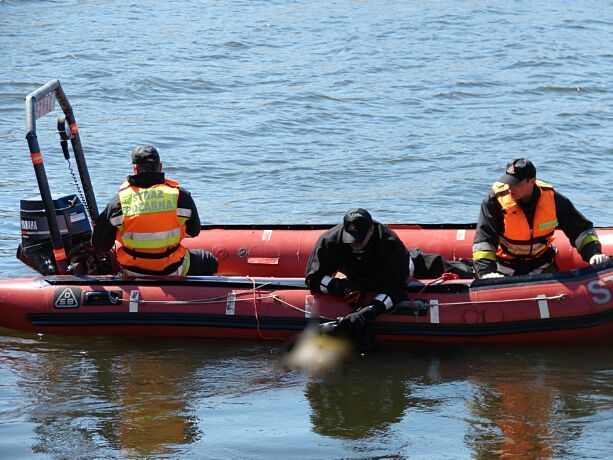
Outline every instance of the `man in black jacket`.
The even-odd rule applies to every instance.
[[[368,211],[362,208],[349,210],[345,215],[342,223],[321,234],[312,251],[307,265],[305,279],[307,285],[312,292],[327,294],[344,297],[347,304],[357,310],[340,319],[338,327],[347,330],[350,336],[361,337],[366,330],[367,324],[381,314],[392,310],[397,303],[406,299],[406,282],[409,277],[437,278],[446,271],[455,272],[464,278],[472,278],[472,268],[458,262],[449,262],[437,254],[425,254],[418,250],[412,250],[411,255],[399,237],[389,228],[373,219]],[[363,307],[367,292],[372,292],[376,294]]]
[[[523,158],[509,162],[504,175],[494,184],[482,203],[473,244],[473,262],[477,276],[481,278],[493,278],[507,276],[558,271],[555,262],[556,250],[552,243],[553,232],[559,227],[565,234],[574,248],[579,251],[584,261],[593,265],[607,261],[607,257],[602,254],[601,244],[591,221],[587,220],[574,206],[570,200],[558,192],[550,185],[536,179],[536,169],[532,162]]]

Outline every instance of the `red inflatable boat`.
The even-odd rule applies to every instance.
[[[125,278],[101,273],[112,273],[112,256],[102,260],[89,247],[90,222],[97,217],[97,208],[71,107],[56,79],[26,97],[27,140],[41,195],[41,200],[21,200],[22,242],[18,250],[18,258],[38,272],[40,276],[0,281],[0,326],[34,333],[166,336],[283,340],[294,336],[310,323],[330,322],[348,313],[348,308],[341,300],[328,296],[311,294],[305,287],[303,276],[311,249],[318,236],[331,225],[213,226],[204,228],[199,237],[186,240],[188,247],[211,250],[219,260],[219,276],[176,278]],[[559,230],[556,237],[558,273],[485,280],[458,280],[446,276],[433,280],[407,280],[408,300],[374,322],[374,333],[380,341],[411,342],[482,342],[611,341],[613,337],[613,260],[598,266],[587,266]],[[64,157],[69,160],[69,140],[78,166],[84,200],[73,194],[52,200],[35,131],[35,120],[53,110],[57,99],[64,113],[57,120]],[[439,225],[389,224],[407,246],[441,254],[450,260],[470,259],[474,225]],[[606,255],[613,255],[613,227],[597,228]]]
[[[297,225],[291,226],[285,225],[255,226],[206,226],[201,234],[196,238],[183,240],[188,248],[204,248],[214,253],[219,260],[220,274],[229,275],[269,276],[282,277],[303,277],[311,249],[321,233],[332,225]],[[468,259],[472,258],[472,243],[476,225],[432,224],[387,224],[398,235],[408,248],[419,248],[425,252],[438,253],[450,260]],[[556,257],[558,266],[562,271],[587,266],[561,231],[557,231],[554,237],[558,252]],[[613,228],[599,228],[598,233],[607,254],[613,253]]]
[[[199,238],[189,239],[189,247],[201,247],[214,252],[220,260],[220,276],[206,277],[129,279],[115,276],[52,275],[0,281],[0,325],[25,331],[60,334],[106,334],[258,339],[287,339],[304,329],[309,321],[327,322],[348,314],[348,306],[331,296],[312,294],[305,288],[303,276],[312,245],[324,229],[305,226],[225,226],[204,228]],[[478,342],[573,341],[604,341],[613,339],[613,262],[596,267],[586,266],[561,232],[557,237],[559,273],[486,280],[458,280],[443,276],[435,280],[407,280],[408,301],[398,306],[394,313],[382,316],[375,322],[375,333],[380,341]],[[469,258],[473,229],[469,226],[392,225],[407,246],[444,254],[448,259]],[[598,228],[607,255],[613,253],[613,228]]]

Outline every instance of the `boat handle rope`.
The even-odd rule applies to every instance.
[[[263,296],[257,296],[256,293],[268,283],[257,287],[255,279],[248,277],[253,284],[253,288],[242,292],[234,292],[219,296],[202,299],[195,299],[183,301],[162,301],[156,300],[152,301],[148,301],[141,299],[136,300],[140,304],[173,304],[177,305],[202,304],[210,304],[226,302],[230,295],[234,295],[233,302],[242,302],[246,301],[253,302],[254,314],[256,322],[256,329],[258,334],[262,339],[271,340],[272,338],[264,335],[261,329],[260,320],[256,300],[271,299],[285,306],[302,313],[307,314],[305,309],[292,304],[282,299],[276,294],[270,294]],[[552,296],[543,296],[497,300],[468,301],[460,302],[446,302],[436,304],[440,307],[463,305],[469,305],[533,301],[552,300],[563,300],[568,296],[564,293]],[[322,315],[318,317],[328,321],[333,321],[337,319]],[[446,279],[442,277],[432,281],[429,285],[435,282],[444,282]],[[120,300],[130,302],[130,299]],[[238,297],[246,295],[250,297]]]
[[[501,300],[488,300],[478,301],[456,302],[437,303],[438,306],[471,305],[481,304],[504,303],[532,301],[555,300],[563,300],[567,297],[565,293],[552,296],[541,296],[526,298],[520,298]],[[275,294],[270,295],[266,298],[271,298],[295,310],[306,314],[306,310],[283,300]],[[320,318],[328,320],[334,320],[337,318],[332,318],[321,315]]]
[[[440,306],[472,305],[482,304],[505,303],[546,300],[563,300],[568,296],[564,293],[556,295],[540,297],[518,298],[499,300],[466,301],[460,302],[444,302],[437,304]],[[262,299],[272,299],[282,304],[302,313],[306,313],[305,309],[283,300],[276,294],[271,294],[263,296],[256,296],[257,288],[239,292],[234,292],[236,302],[254,301]],[[183,300],[149,300],[139,299],[138,304],[168,304],[166,305],[212,304],[226,302],[229,294],[201,299]],[[122,302],[129,302],[129,299],[117,299]],[[250,297],[238,297],[248,295]]]
[[[518,302],[531,301],[554,300],[563,300],[567,297],[565,293],[563,293],[553,296],[541,296],[525,298],[519,298],[500,300],[485,300],[479,301],[457,302],[451,302],[439,303],[438,306],[470,305],[481,304],[485,303],[489,304],[496,303],[507,303]]]
[[[218,296],[198,299],[184,300],[147,300],[139,299],[138,304],[159,304],[178,305],[201,304],[211,304],[223,302],[226,302],[230,293]],[[236,297],[235,301],[252,301],[258,299],[278,299],[272,294],[256,296],[255,294],[261,289],[273,283],[267,282],[258,286],[255,285],[255,280],[249,277],[248,277],[254,285],[253,288],[237,292],[233,290],[232,294],[235,296],[243,296],[247,295],[250,297],[242,298]],[[118,299],[118,301],[129,301],[129,299]],[[291,306],[298,309],[300,307]]]
[[[275,294],[274,294],[270,296],[275,300],[284,305],[290,308],[300,312],[306,315],[307,314],[307,310],[303,308],[294,305],[288,302],[283,300]],[[335,317],[333,318],[322,315],[319,315],[318,317],[329,321],[338,319]]]
[[[227,301],[229,294],[225,294],[225,295],[200,299],[184,300],[145,300],[141,299],[137,302],[140,304],[163,304],[170,305],[209,304],[224,303]],[[249,294],[249,297],[244,297],[242,298],[236,297],[236,302],[252,301],[262,299],[276,298],[271,294],[263,296],[256,296],[255,293],[250,290],[249,291],[239,292],[234,292],[234,295],[238,296],[242,295]],[[129,302],[129,299],[118,299],[123,302]]]

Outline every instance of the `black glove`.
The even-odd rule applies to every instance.
[[[365,296],[366,292],[360,288],[357,284],[347,279],[335,278],[329,283],[327,290],[330,294],[335,295],[342,296],[347,304],[355,308]]]
[[[337,328],[342,331],[346,331],[350,337],[357,338],[363,336],[366,330],[368,323],[373,320],[382,313],[386,311],[385,306],[381,301],[373,300],[372,304],[352,313],[348,314],[339,321]]]

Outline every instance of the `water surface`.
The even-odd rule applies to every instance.
[[[24,96],[52,79],[59,78],[73,106],[100,209],[129,171],[128,154],[137,143],[152,143],[159,148],[167,174],[191,190],[205,223],[336,223],[349,207],[363,206],[382,222],[476,222],[480,201],[511,158],[525,156],[535,161],[541,179],[551,182],[597,225],[613,225],[610,197],[613,106],[612,61],[613,5],[597,1],[434,1],[430,2],[356,1],[182,1],[0,0],[0,129],[4,158],[0,188],[0,272],[3,278],[30,276],[33,272],[14,258],[20,237],[19,200],[36,195],[36,183],[25,140]],[[607,458],[613,450],[613,355],[609,347],[555,346],[513,347],[408,347],[357,360],[333,375],[316,379],[279,366],[279,344],[89,337],[40,337],[3,330],[0,338],[0,450],[6,458],[419,458]],[[38,121],[39,140],[52,188],[58,194],[74,193],[73,181],[60,149],[53,115]]]

